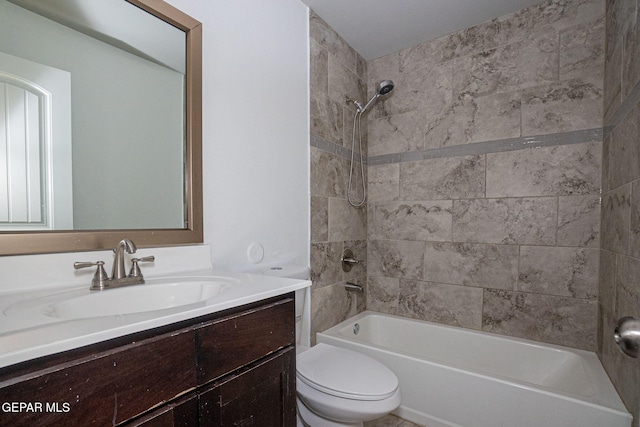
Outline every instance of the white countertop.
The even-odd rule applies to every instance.
[[[31,279],[26,279],[23,288],[5,281],[9,276],[3,273],[3,259],[0,263],[0,339],[0,368],[32,359],[72,349],[129,334],[190,319],[287,293],[310,286],[312,282],[305,280],[280,278],[263,275],[217,271],[211,268],[176,272],[159,269],[151,277],[147,276],[147,284],[133,286],[151,286],[158,280],[194,278],[219,280],[230,284],[226,290],[213,298],[186,306],[135,313],[68,319],[52,316],[48,307],[54,303],[72,297],[90,295],[89,286],[92,273],[73,280],[66,284],[61,280],[55,279],[56,273],[51,273],[53,285],[47,286],[47,282],[41,281],[39,286]],[[119,292],[115,289],[98,292]],[[37,276],[47,276],[38,271]]]

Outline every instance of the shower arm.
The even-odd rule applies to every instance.
[[[379,93],[375,93],[370,99],[364,106],[359,102],[349,97],[346,98],[347,103],[352,103],[356,106],[357,110],[358,113],[363,114],[369,107],[380,95]]]
[[[368,108],[380,95],[379,93],[375,93],[371,98],[365,105],[361,110],[361,113],[365,113],[363,112],[368,109]]]

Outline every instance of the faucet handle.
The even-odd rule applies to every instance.
[[[104,268],[104,261],[99,261],[95,262],[74,262],[74,269],[78,269],[85,268],[93,266],[97,266],[96,272],[95,272],[92,280],[90,290],[102,290],[105,288],[105,284],[108,279],[108,277]]]
[[[148,256],[139,258],[132,258],[131,261],[131,268],[128,276],[131,277],[138,277],[142,278],[143,276],[139,267],[138,263],[141,262],[153,262],[156,258],[152,255]]]

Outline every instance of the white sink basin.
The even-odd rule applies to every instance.
[[[145,284],[112,289],[67,298],[47,305],[44,312],[47,316],[68,319],[76,319],[129,314],[170,309],[190,309],[198,305],[204,305],[206,301],[218,297],[233,286],[233,281],[205,278],[184,278],[154,282],[150,281]]]

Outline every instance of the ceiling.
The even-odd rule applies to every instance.
[[[525,8],[543,2],[542,0],[301,0],[321,17],[367,60],[373,59],[460,30],[474,26],[481,23]]]

